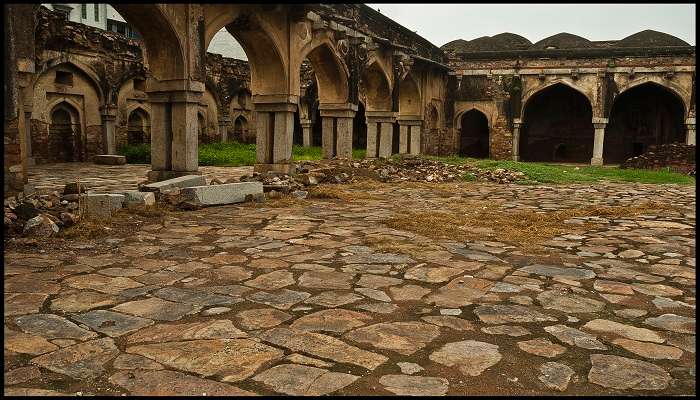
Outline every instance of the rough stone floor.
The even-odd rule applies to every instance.
[[[150,223],[129,237],[68,241],[63,252],[43,252],[19,247],[5,251],[5,325],[4,330],[5,394],[188,394],[192,395],[283,394],[438,394],[461,395],[496,394],[695,394],[695,186],[619,184],[532,186],[462,183],[447,191],[405,184],[361,190],[353,201],[314,199],[285,208],[233,205],[170,214],[164,226]],[[504,208],[553,210],[586,205],[632,205],[648,200],[680,206],[680,212],[612,220],[600,219],[590,228],[571,223],[571,232],[525,247],[508,245],[486,230],[482,241],[456,242],[433,240],[387,227],[377,221],[407,211],[447,209],[458,198],[502,202]],[[139,181],[148,167],[85,167],[111,184]],[[381,252],[367,245],[366,239],[384,237],[425,251],[409,254]],[[38,186],[66,182],[67,169],[53,168],[32,175]],[[212,174],[233,175],[247,169],[223,169]]]

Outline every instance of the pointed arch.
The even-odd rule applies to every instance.
[[[349,72],[345,64],[337,53],[330,39],[326,38],[318,42],[312,42],[303,49],[301,55],[300,60],[308,59],[312,65],[315,75],[318,88],[318,96],[321,103],[326,104],[348,103],[349,87]],[[301,61],[292,73],[299,75],[301,67]]]
[[[366,92],[367,106],[367,111],[391,111],[392,107],[392,96],[390,80],[385,70],[380,66],[379,62],[375,60],[364,72],[362,77],[362,81]]]

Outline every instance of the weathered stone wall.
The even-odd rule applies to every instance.
[[[674,171],[682,173],[690,173],[695,176],[696,164],[696,146],[677,143],[672,144],[654,145],[650,146],[648,151],[639,156],[630,158],[620,165],[621,168],[650,169],[656,170],[668,168]]]

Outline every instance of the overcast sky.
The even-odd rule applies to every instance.
[[[439,46],[456,39],[470,40],[483,36],[491,36],[504,32],[515,33],[525,37],[533,43],[557,33],[566,32],[578,35],[591,40],[618,40],[637,32],[648,29],[664,32],[675,36],[695,46],[695,16],[696,6],[692,4],[377,4],[373,3],[368,5],[406,27],[415,31],[435,45]]]

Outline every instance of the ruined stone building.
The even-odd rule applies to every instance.
[[[644,151],[649,145],[670,142],[695,143],[695,47],[664,33],[645,31],[618,41],[593,42],[564,32],[533,44],[523,37],[509,33],[467,41],[455,40],[440,48],[371,8],[356,4],[257,5],[201,4],[116,5],[111,29],[67,20],[83,10],[52,4],[53,11],[34,5],[5,5],[5,191],[22,190],[28,164],[91,160],[95,154],[114,154],[122,144],[150,143],[152,158],[151,180],[192,173],[198,170],[197,145],[232,140],[257,144],[257,171],[292,169],[292,144],[323,146],[323,157],[351,157],[352,148],[366,148],[368,157],[387,157],[395,153],[457,154],[482,158],[617,164]],[[230,33],[246,52],[248,62],[205,52],[221,28]]]

